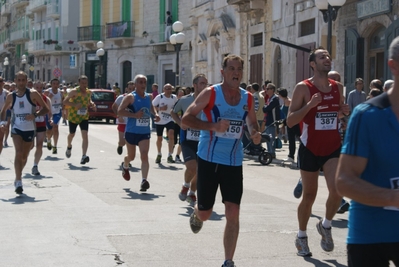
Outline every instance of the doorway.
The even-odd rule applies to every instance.
[[[385,32],[386,28],[383,26],[379,26],[373,33],[370,37],[369,42],[368,60],[369,64],[368,83],[369,83],[374,79],[380,79],[383,83],[384,81],[385,66],[384,61],[385,53],[384,48],[386,40],[385,39]],[[366,93],[369,91],[365,89]]]
[[[123,94],[125,91],[125,87],[126,87],[128,82],[131,81],[132,81],[132,64],[130,61],[127,61],[123,62],[123,72],[122,79],[121,90]]]

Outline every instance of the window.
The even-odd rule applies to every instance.
[[[300,23],[300,32],[299,37],[310,35],[315,33],[315,19],[311,19],[311,20],[304,21]]]
[[[256,34],[252,35],[251,41],[252,43],[252,47],[262,46],[263,44],[263,34],[261,33]]]

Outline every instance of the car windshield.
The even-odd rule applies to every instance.
[[[92,92],[92,96],[91,97],[93,101],[114,101],[114,93],[112,92]]]

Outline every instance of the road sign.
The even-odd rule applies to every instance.
[[[30,71],[34,71],[34,66],[31,65],[29,68]]]
[[[53,71],[53,76],[56,77],[60,77],[62,73],[61,69],[57,68],[56,67]]]

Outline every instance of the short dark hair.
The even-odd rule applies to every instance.
[[[279,89],[278,87],[277,93],[281,96],[285,98],[288,96],[288,93],[286,88],[280,87]]]
[[[254,91],[259,91],[260,86],[258,85],[260,84],[255,83],[254,82],[251,86]]]
[[[311,62],[315,62],[316,58],[316,51],[321,50],[325,50],[325,48],[323,46],[319,46],[319,47],[312,49],[309,54],[309,63]],[[312,69],[313,71],[313,67],[311,67]]]
[[[223,60],[222,67],[224,70],[227,66],[227,62],[230,60],[236,60],[241,61],[239,62],[243,65],[241,66],[244,67],[244,61],[240,56],[232,54],[225,56]]]
[[[270,80],[266,80],[264,83],[265,87],[266,86],[270,83],[272,83],[272,81]]]
[[[240,88],[246,89],[247,85],[246,83],[241,83],[240,86]]]
[[[198,74],[194,77],[192,82],[194,83],[192,84],[197,84],[200,78],[205,78],[206,80],[206,78],[205,74],[199,73],[201,74]]]
[[[50,82],[50,84],[54,81],[58,81],[59,84],[60,82],[61,81],[57,78],[53,78]]]
[[[363,83],[363,79],[361,78],[356,78],[355,80],[355,84],[356,86],[358,82],[359,82]]]

